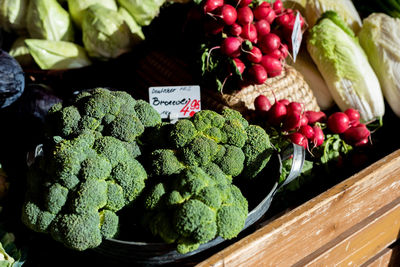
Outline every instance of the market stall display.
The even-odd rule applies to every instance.
[[[54,260],[61,264],[82,266],[88,261],[99,266],[110,264],[167,265],[193,266],[209,258],[214,262],[221,251],[242,251],[237,245],[255,235],[258,230],[279,216],[361,171],[400,147],[392,127],[398,122],[398,74],[396,69],[399,32],[396,1],[331,1],[273,0],[115,1],[0,0],[0,153],[0,160],[9,177],[0,169],[0,226],[7,234],[0,233],[0,265],[9,267],[26,266],[54,266]],[[160,88],[158,103],[167,106],[196,104],[196,108],[178,113],[171,109],[167,118],[156,111],[149,88]],[[190,91],[193,95],[182,95],[181,100],[162,99],[171,88]],[[315,242],[313,255],[324,244]],[[193,93],[199,87],[199,97]]]

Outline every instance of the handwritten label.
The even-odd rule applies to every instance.
[[[302,39],[301,23],[300,18],[300,12],[297,12],[293,29],[292,36],[291,35],[292,45],[293,61],[295,62],[298,53],[301,45]]]
[[[201,110],[200,90],[200,86],[172,86],[168,87],[149,87],[149,99],[150,103],[159,113],[163,119],[174,118],[184,118],[193,116],[197,112]]]

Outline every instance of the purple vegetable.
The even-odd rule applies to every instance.
[[[22,94],[24,90],[25,84],[25,79],[23,71],[19,64],[14,58],[4,51],[0,49],[0,109],[6,107],[10,105],[18,99]]]

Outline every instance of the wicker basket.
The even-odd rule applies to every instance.
[[[313,93],[301,74],[291,66],[286,65],[281,75],[273,78],[269,78],[263,85],[250,85],[239,90],[236,90],[228,94],[221,94],[215,91],[207,90],[207,94],[202,97],[202,101],[208,106],[214,106],[220,109],[226,106],[237,110],[245,114],[249,110],[254,110],[254,100],[261,94],[267,96],[271,103],[275,103],[275,96],[278,100],[283,99],[287,99],[290,101],[295,101],[304,104],[305,110],[319,111],[320,109]]]
[[[275,96],[277,100],[284,99],[291,101],[296,101],[304,104],[306,110],[320,111],[320,109],[311,89],[300,73],[291,66],[285,65],[284,69],[281,75],[273,78],[269,78],[263,85],[250,85],[239,90],[235,90],[231,93],[227,94],[222,94],[210,88],[202,88],[201,92],[202,104],[202,108],[212,109],[219,111],[225,107],[229,107],[237,110],[245,114],[250,110],[254,110],[254,101],[257,96],[262,94],[268,97],[271,103],[275,103]],[[140,60],[136,72],[138,76],[137,84],[145,88],[151,86],[188,85],[194,82],[193,76],[190,74],[188,65],[182,60],[159,51],[152,50]]]

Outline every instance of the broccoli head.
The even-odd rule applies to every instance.
[[[239,175],[242,171],[244,167],[244,156],[242,148],[246,143],[248,138],[246,130],[248,127],[248,123],[239,112],[228,109],[223,111],[222,115],[210,110],[202,110],[189,119],[180,120],[175,124],[152,129],[151,135],[159,137],[162,142],[156,142],[159,146],[148,146],[154,149],[149,158],[151,173],[154,176],[168,176],[180,173],[185,167],[194,166],[203,167],[215,162],[223,172],[231,178]]]
[[[199,245],[207,242],[218,236],[228,239],[236,237],[243,227],[248,213],[247,201],[236,186],[232,185],[227,177],[222,178],[217,176],[224,175],[217,165],[208,165],[207,172],[201,168],[196,166],[188,167],[179,174],[161,183],[159,183],[150,188],[146,194],[144,200],[146,212],[146,225],[154,235],[159,235],[166,243],[176,243],[178,252],[185,253],[197,249]]]
[[[43,147],[44,154],[38,157],[29,172],[26,198],[22,212],[22,220],[28,227],[37,232],[48,233],[56,240],[73,249],[82,250],[98,246],[104,238],[112,238],[118,232],[118,216],[116,212],[135,201],[144,189],[147,173],[142,164],[135,158],[140,154],[138,140],[147,126],[155,127],[161,120],[150,106],[141,101],[137,101],[125,92],[114,92],[100,88],[78,94],[72,102],[65,107],[57,105],[51,109],[46,122],[46,127],[51,135]]]
[[[155,109],[152,108],[150,104],[142,100],[134,100],[128,93],[120,91],[112,91],[102,88],[97,88],[92,90],[83,92],[79,94],[71,101],[62,104],[58,104],[49,110],[46,127],[49,136],[60,136],[67,139],[78,136],[86,131],[96,131],[103,135],[112,136],[128,143],[133,143],[136,148],[136,142],[147,127],[154,127],[161,123],[161,118]]]

